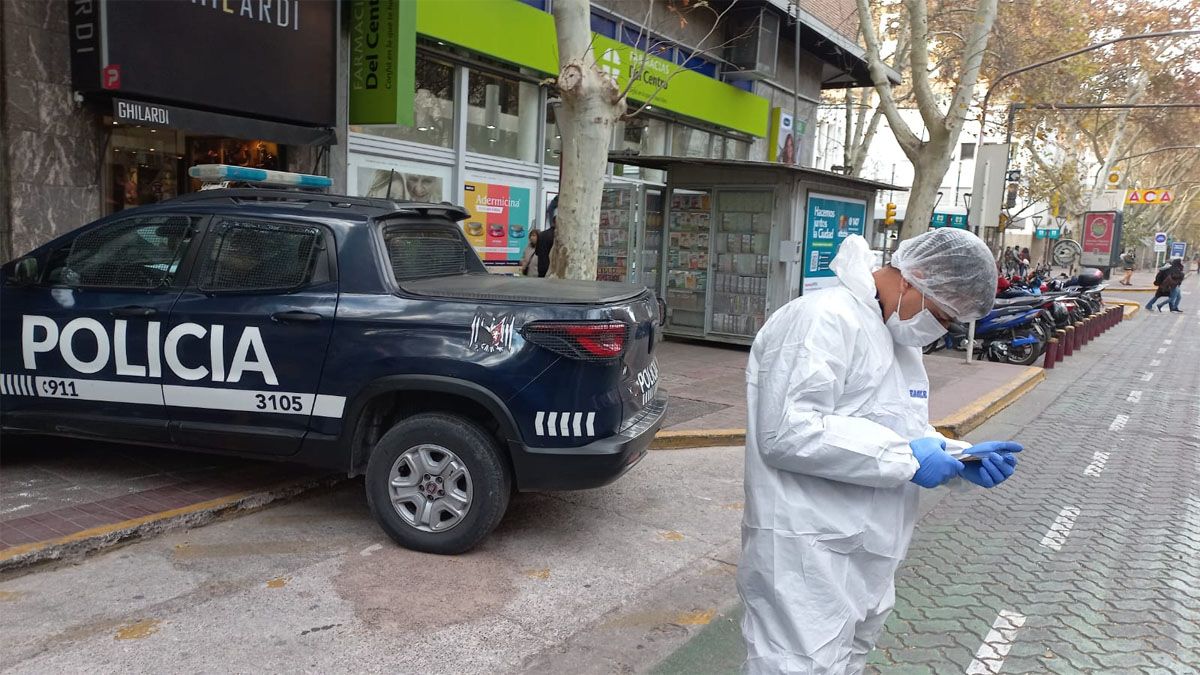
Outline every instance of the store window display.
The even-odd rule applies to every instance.
[[[188,167],[199,164],[228,164],[273,170],[286,170],[281,146],[272,142],[186,135],[183,131],[114,124],[110,118],[106,123],[111,127],[106,155],[105,178],[105,213],[112,213],[133,207],[161,202],[185,193],[200,190],[201,182],[185,177]]]
[[[512,79],[477,70],[470,70],[468,78],[468,98],[467,151],[534,163],[538,159],[537,137],[539,92],[536,84]]]

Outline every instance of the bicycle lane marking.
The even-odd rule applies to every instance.
[[[1025,616],[1017,612],[1005,609],[1000,611],[983,643],[975,654],[975,658],[965,671],[967,675],[994,675],[1000,673],[1005,659],[1011,649],[1017,630],[1023,626],[1026,620]]]
[[[1059,551],[1069,535],[1077,517],[1080,513],[1080,508],[1072,506],[1063,507],[1056,519],[1042,539],[1040,545],[1055,551]]]

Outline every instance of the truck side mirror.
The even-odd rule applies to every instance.
[[[18,261],[14,268],[13,281],[14,285],[21,286],[31,286],[37,283],[39,279],[39,267],[38,260],[33,257],[27,257]]]

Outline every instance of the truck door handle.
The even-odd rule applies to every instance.
[[[283,323],[296,322],[316,322],[321,320],[321,315],[315,313],[299,311],[285,311],[283,312],[277,312],[270,315],[272,321]]]
[[[125,317],[148,318],[156,316],[158,312],[156,308],[141,306],[127,306],[110,310],[110,314],[115,317]]]

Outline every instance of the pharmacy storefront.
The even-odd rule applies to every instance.
[[[431,202],[447,201],[464,205],[471,214],[462,227],[490,268],[516,270],[533,229],[544,229],[546,208],[557,193],[561,143],[555,122],[557,103],[539,83],[558,72],[555,26],[550,14],[519,0],[464,0],[458,1],[353,2],[350,7],[350,115],[347,187],[352,194]],[[620,153],[746,160],[753,139],[766,134],[770,109],[767,100],[687,67],[668,79],[684,50],[664,45],[652,57],[637,49],[642,30],[617,18],[593,14],[597,60],[613,69],[623,87],[634,70],[642,75],[629,90],[631,106],[655,96],[650,109],[618,125],[610,151]],[[664,172],[615,163],[612,167],[601,220],[601,278],[654,286],[652,262],[635,260],[642,239],[661,220]]]

